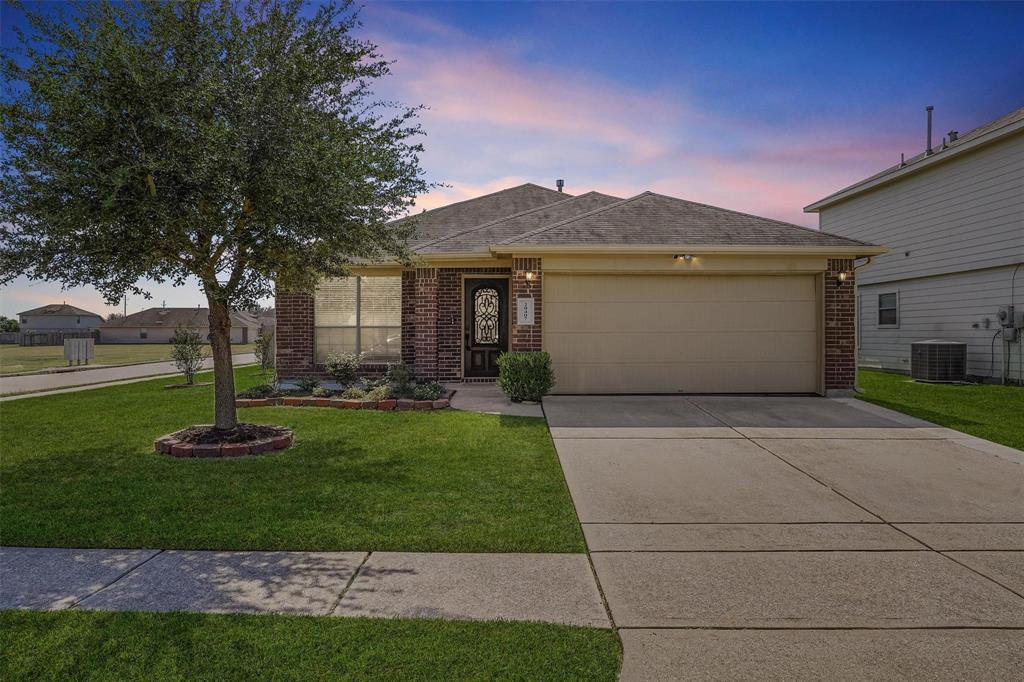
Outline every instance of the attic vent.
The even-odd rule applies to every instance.
[[[958,138],[958,131],[954,130],[950,130],[948,134],[950,143],[951,142],[955,142]]]

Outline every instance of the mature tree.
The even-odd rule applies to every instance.
[[[7,316],[0,315],[0,332],[17,332],[21,329],[18,320],[6,317]]]
[[[374,101],[370,85],[389,70],[375,46],[351,35],[358,22],[349,2],[331,3],[304,17],[301,0],[181,1],[75,4],[74,17],[55,19],[28,11],[31,29],[21,37],[19,54],[6,55],[2,69],[8,88],[2,101],[3,171],[0,180],[0,283],[19,275],[63,282],[65,286],[94,285],[112,304],[129,292],[145,295],[142,279],[180,284],[195,276],[207,297],[216,390],[216,428],[236,427],[229,310],[251,306],[277,288],[310,292],[321,277],[343,275],[353,259],[404,258],[410,226],[387,223],[408,210],[415,195],[427,189],[419,164],[417,110]]]

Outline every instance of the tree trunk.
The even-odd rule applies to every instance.
[[[231,323],[229,309],[224,302],[208,296],[210,339],[214,370],[215,396],[215,429],[234,429],[237,425],[237,419],[230,335]]]

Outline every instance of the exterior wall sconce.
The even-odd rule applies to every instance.
[[[691,254],[677,254],[672,257],[677,261],[682,260],[688,263],[692,262],[694,256]]]
[[[534,280],[536,275],[533,271],[527,271],[525,274],[525,279],[528,281],[532,281]]]
[[[841,284],[847,281],[851,274],[847,271],[839,271],[836,276],[837,281]]]

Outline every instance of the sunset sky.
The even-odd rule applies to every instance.
[[[427,150],[422,160],[429,179],[450,185],[419,199],[418,207],[429,208],[528,181],[553,187],[556,178],[565,178],[567,193],[596,190],[624,197],[649,190],[816,227],[816,216],[802,213],[802,206],[924,149],[926,105],[935,105],[936,142],[951,128],[963,132],[1024,105],[1024,4],[873,4],[479,3],[370,3],[363,9],[361,35],[378,44],[383,55],[395,61],[392,76],[377,88],[383,97],[431,107],[422,118]],[[9,315],[46,303],[66,301],[102,314],[112,311],[91,288],[62,292],[59,284],[18,281],[0,290],[0,312]],[[153,301],[129,298],[129,313],[152,305],[189,306],[204,303],[197,286],[153,286]],[[10,45],[18,15],[5,3],[2,16],[4,46]]]

